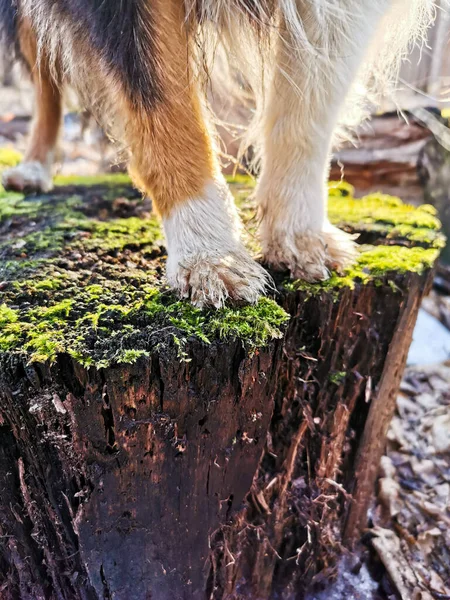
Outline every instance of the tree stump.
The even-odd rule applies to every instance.
[[[164,249],[161,233],[148,201],[141,199],[122,175],[100,179],[60,180],[53,194],[30,196],[0,194],[0,598],[7,600],[93,600],[300,599],[331,576],[344,547],[353,548],[366,526],[379,462],[420,301],[429,288],[436,259],[443,240],[432,208],[413,209],[394,198],[377,195],[354,201],[350,185],[330,186],[330,217],[337,225],[357,234],[363,250],[354,268],[319,285],[289,281],[287,274],[277,275],[278,295],[259,304],[201,311],[175,298],[163,284]],[[255,226],[247,179],[232,182],[250,235]]]

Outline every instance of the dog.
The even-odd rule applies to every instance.
[[[62,89],[68,83],[76,89],[83,103],[101,119],[129,152],[129,171],[136,186],[151,197],[163,221],[168,247],[167,280],[172,288],[195,305],[221,307],[229,299],[254,303],[265,291],[270,279],[263,267],[252,259],[241,240],[241,225],[233,199],[221,172],[203,98],[214,54],[220,44],[228,60],[252,89],[256,102],[253,141],[262,166],[256,192],[260,216],[260,234],[265,263],[276,269],[289,270],[293,278],[315,281],[326,279],[331,269],[343,269],[355,259],[355,245],[350,237],[327,222],[326,187],[331,149],[338,132],[360,120],[365,106],[394,76],[410,44],[421,39],[434,17],[433,0],[0,0],[0,23],[8,48],[14,48],[31,73],[36,92],[36,112],[27,152],[21,165],[3,172],[3,184],[7,189],[45,191],[51,189],[51,172],[62,114]]]

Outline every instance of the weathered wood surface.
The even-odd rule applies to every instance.
[[[283,340],[276,339],[275,325],[266,319],[274,334],[251,347],[238,334],[222,337],[211,327],[216,314],[209,312],[199,326],[209,333],[209,344],[199,338],[199,329],[186,330],[180,320],[189,314],[161,293],[172,325],[162,321],[155,330],[143,304],[121,318],[116,305],[99,311],[97,327],[83,331],[83,342],[69,337],[88,307],[98,307],[96,296],[88,305],[78,303],[87,283],[100,282],[105,289],[125,280],[124,269],[134,270],[126,286],[143,287],[134,271],[140,260],[160,279],[154,260],[159,262],[164,249],[149,250],[149,242],[127,241],[120,247],[101,249],[94,243],[100,224],[139,215],[146,220],[145,208],[128,189],[97,188],[58,190],[53,200],[31,199],[15,205],[17,216],[5,209],[0,230],[10,245],[2,245],[2,301],[15,315],[0,333],[11,335],[21,322],[27,333],[21,348],[2,339],[0,386],[0,598],[7,600],[92,600],[303,599],[311,589],[324,586],[345,546],[353,548],[367,524],[367,515],[385,437],[419,305],[432,280],[433,266],[440,240],[431,213],[419,212],[407,233],[382,219],[348,218],[346,229],[362,232],[361,240],[390,245],[366,248],[357,268],[345,278],[334,275],[330,284],[289,286],[280,276],[278,301],[290,315]],[[39,305],[50,309],[69,290],[75,300],[70,313],[59,317],[66,336],[45,362],[25,321]],[[65,200],[79,212],[61,225],[35,214],[27,216],[28,202],[40,202],[39,214]],[[107,322],[112,329],[110,336],[122,351],[132,340],[140,352],[133,364],[118,364],[104,348],[109,342],[101,332]],[[56,269],[73,272],[77,286],[49,293],[41,281],[42,271]],[[30,237],[46,228],[64,232],[57,248]],[[26,282],[18,272],[17,265],[30,260],[32,252],[43,261],[26,271]],[[239,310],[222,313],[223,325],[243,314]],[[344,200],[336,197],[329,210],[337,210]],[[418,238],[418,226],[425,219],[428,224]],[[366,218],[375,205],[366,202]]]
[[[322,589],[344,546],[354,547],[368,523],[367,512],[371,501],[388,425],[394,413],[396,395],[402,374],[421,297],[432,281],[429,274],[398,279],[399,290],[368,286],[343,291],[337,300],[325,294],[307,301],[301,293],[285,296],[284,304],[292,316],[285,338],[273,413],[263,458],[243,512],[216,535],[213,566],[218,593],[212,598],[277,598],[302,599],[309,592]]]
[[[332,179],[339,180],[342,176],[356,188],[358,195],[381,191],[385,193],[401,196],[403,200],[417,205],[430,200],[426,195],[429,186],[435,186],[435,178],[440,169],[440,164],[448,154],[448,150],[442,143],[442,139],[448,131],[445,120],[434,110],[416,109],[415,114],[405,113],[405,118],[401,118],[397,113],[390,113],[374,117],[371,121],[364,124],[357,132],[359,145],[347,144],[336,152],[333,159],[331,174]]]

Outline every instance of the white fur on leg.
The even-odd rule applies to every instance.
[[[2,174],[2,184],[6,190],[34,192],[49,192],[53,187],[51,171],[50,167],[37,161],[26,161],[16,166],[5,170]]]
[[[276,270],[289,270],[293,278],[301,278],[311,282],[327,279],[331,270],[342,271],[354,261],[357,255],[357,247],[352,236],[332,226],[328,221],[326,214],[327,194],[321,161],[301,161],[301,154],[297,159],[295,149],[289,157],[285,157],[286,168],[281,177],[277,175],[276,163],[269,164],[259,183],[257,195],[259,199],[261,214],[260,234],[265,262]],[[290,159],[293,164],[287,169]]]
[[[175,207],[170,215],[163,220],[168,247],[167,278],[170,286],[183,297],[190,297],[193,304],[199,307],[211,305],[219,308],[229,299],[255,303],[264,292],[270,278],[261,266],[252,259],[240,240],[240,222],[233,199],[223,178],[218,177],[206,185],[203,197],[193,198]]]
[[[303,26],[303,32],[310,45],[323,49],[320,53],[299,54],[295,49],[298,41],[287,23],[285,37],[277,39],[276,66],[273,72],[264,119],[264,133],[262,147],[263,170],[257,192],[262,217],[261,230],[262,242],[267,262],[277,268],[288,268],[294,277],[299,277],[312,281],[326,279],[330,269],[343,270],[357,255],[351,238],[328,224],[326,212],[327,202],[326,180],[329,170],[329,160],[334,132],[347,94],[378,25],[392,0],[342,0],[339,15],[325,18],[315,2],[298,2],[298,8]]]

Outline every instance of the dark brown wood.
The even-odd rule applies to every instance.
[[[10,542],[2,544],[5,584],[3,598],[43,599],[48,597],[35,586],[37,582],[49,583],[53,598],[201,598],[207,576],[210,535],[242,505],[258,465],[273,407],[271,397],[274,384],[273,350],[248,359],[239,343],[210,348],[195,343],[190,349],[191,363],[179,363],[175,351],[129,367],[86,372],[63,355],[51,370],[16,365],[2,375],[2,415],[1,472],[2,536]]]
[[[351,549],[367,526],[367,509],[372,498],[379,462],[395,400],[421,298],[431,281],[429,272],[426,276],[413,275],[397,279],[398,288],[363,286],[341,292],[338,299],[326,294],[308,299],[300,293],[285,296],[284,304],[292,316],[283,347],[274,411],[262,460],[244,511],[215,535],[212,565],[216,589],[211,598],[301,599],[326,585],[327,578],[333,570],[345,544]]]
[[[405,305],[398,319],[390,345],[385,358],[385,362],[376,394],[370,398],[370,407],[355,463],[354,470],[353,498],[348,515],[344,535],[344,540],[352,546],[359,540],[361,533],[367,524],[367,514],[379,469],[379,465],[385,448],[385,442],[389,427],[396,408],[397,393],[405,368],[417,313],[423,296],[422,291],[424,282],[417,277],[410,281],[410,288],[408,296],[404,301]]]

